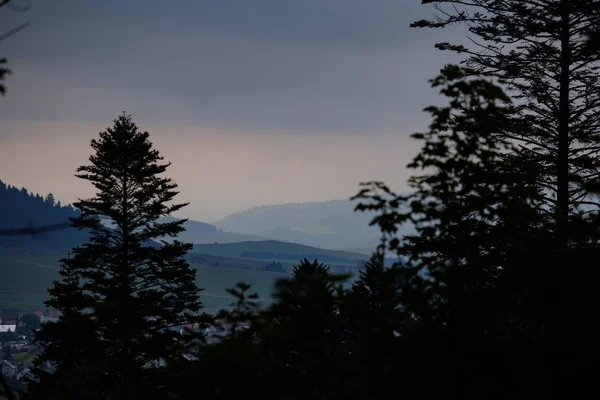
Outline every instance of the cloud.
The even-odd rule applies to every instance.
[[[289,0],[207,0],[203,1],[142,2],[136,1],[120,2],[65,1],[57,3],[40,3],[31,16],[34,23],[31,29],[8,42],[6,50],[16,74],[10,78],[8,103],[0,109],[0,118],[7,119],[62,120],[73,119],[100,121],[125,109],[158,122],[166,120],[246,128],[251,130],[276,129],[287,132],[299,131],[383,134],[397,132],[400,127],[413,131],[421,125],[421,109],[435,100],[436,94],[429,90],[426,80],[434,75],[445,62],[432,48],[433,41],[428,31],[406,28],[418,15],[419,6],[410,2],[381,0]]]
[[[0,13],[0,26],[9,26],[19,20],[31,20],[31,27],[1,44],[0,55],[7,56],[14,73],[7,81],[8,95],[1,99],[0,172],[2,180],[42,193],[53,192],[66,203],[92,194],[90,187],[72,176],[76,167],[87,161],[90,140],[124,110],[132,114],[136,122],[153,135],[153,140],[167,159],[174,161],[170,174],[181,185],[182,201],[190,201],[189,216],[207,221],[254,205],[346,198],[355,194],[360,181],[383,180],[402,191],[409,172],[404,168],[418,147],[407,135],[426,128],[429,118],[421,109],[441,100],[426,82],[446,63],[460,59],[433,49],[434,42],[461,36],[455,31],[408,29],[409,22],[432,15],[427,7],[420,6],[420,0],[156,0],[63,0],[54,2],[34,2],[31,12],[24,15]]]

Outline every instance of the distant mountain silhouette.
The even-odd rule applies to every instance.
[[[355,202],[345,199],[321,202],[293,203],[255,207],[245,211],[234,213],[212,224],[223,230],[255,235],[275,240],[293,242],[310,246],[341,250],[360,249],[375,249],[380,240],[380,232],[376,227],[368,226],[374,216],[372,213],[354,212]],[[406,234],[411,230],[407,227]]]
[[[249,241],[263,241],[267,239],[261,236],[241,234],[230,232],[224,232],[217,229],[214,225],[193,220],[189,220],[184,223],[185,231],[180,233],[177,239],[184,242],[198,244],[228,243],[233,243]],[[168,217],[160,218],[160,221],[172,221],[180,218]],[[167,242],[173,240],[169,238],[164,238]]]
[[[186,231],[192,234],[201,233],[213,233],[217,232],[216,226],[206,223],[193,220],[189,220],[184,224]],[[168,217],[164,217],[159,219],[160,222],[171,222],[182,218]]]
[[[255,207],[229,215],[214,223],[217,227],[227,231],[234,231],[239,233],[250,234],[267,231],[281,227],[286,227],[311,234],[328,233],[328,227],[321,224],[321,220],[342,213],[353,213],[354,204],[350,201],[343,199],[321,202],[291,203]]]

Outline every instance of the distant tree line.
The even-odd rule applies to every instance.
[[[1,251],[7,251],[11,254],[15,251],[40,252],[44,253],[66,250],[87,240],[86,232],[71,228],[69,219],[77,216],[79,212],[70,205],[62,206],[60,201],[56,201],[51,193],[45,197],[28,192],[25,188],[19,189],[0,181],[0,245]]]
[[[49,193],[46,197],[30,192],[25,188],[17,189],[19,188],[6,184],[0,179],[0,229],[12,229],[28,227],[37,227],[47,225],[64,223],[68,222],[69,218],[77,216],[77,211],[70,205],[62,205],[60,201],[56,201],[53,194]]]
[[[285,270],[281,262],[273,261],[266,265],[264,269],[265,271],[276,272],[285,272]]]
[[[353,260],[348,259],[320,253],[293,254],[281,253],[267,252],[249,251],[245,251],[240,254],[240,257],[246,258],[265,259],[297,260],[298,259],[318,259],[324,262],[339,262],[352,263]]]

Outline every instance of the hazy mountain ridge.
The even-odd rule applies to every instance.
[[[223,230],[255,235],[279,241],[287,241],[316,247],[340,250],[362,249],[363,253],[369,249],[374,250],[379,243],[381,235],[378,228],[369,225],[376,214],[369,212],[355,212],[354,208],[358,202],[344,199],[319,202],[291,203],[256,207],[229,215],[213,223],[218,228]],[[404,233],[410,232],[412,228],[408,227]]]
[[[184,224],[185,230],[178,235],[177,240],[184,242],[198,244],[227,243],[232,243],[248,241],[263,241],[268,239],[262,236],[242,234],[231,232],[225,232],[218,230],[216,226],[208,223],[192,220],[187,220]],[[169,217],[164,217],[159,220],[162,222],[169,222],[181,218]],[[173,238],[163,238],[167,241],[171,241]]]
[[[331,201],[317,202],[291,203],[259,206],[232,214],[212,223],[223,231],[231,231],[248,234],[272,230],[277,228],[284,227],[312,234],[324,233],[328,232],[327,227],[321,223],[321,220],[340,214],[353,212],[354,205],[350,200],[340,199]]]

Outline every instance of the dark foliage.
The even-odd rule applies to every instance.
[[[4,83],[7,75],[11,74],[11,70],[7,68],[6,67],[7,60],[5,58],[1,58],[3,59],[0,59],[0,95],[5,95],[6,90],[5,87]]]
[[[393,366],[395,356],[393,349],[397,347],[398,338],[402,330],[404,315],[401,306],[398,288],[398,275],[395,268],[385,268],[381,254],[373,254],[361,272],[359,278],[344,295],[340,305],[340,315],[344,329],[344,339],[351,357],[351,364],[354,368],[353,373],[355,381],[363,383],[365,397],[377,399],[384,398],[386,394],[392,390],[395,372]]]
[[[276,272],[285,272],[285,270],[280,262],[276,262],[274,261],[266,265],[264,269],[267,271]]]
[[[434,120],[428,133],[413,135],[426,143],[409,167],[429,172],[409,180],[415,192],[408,196],[395,195],[382,183],[371,183],[357,196],[364,200],[359,209],[378,210],[381,214],[372,222],[379,225],[387,240],[383,246],[406,258],[406,264],[398,269],[400,305],[405,314],[400,341],[401,357],[410,362],[420,363],[423,357],[431,357],[427,365],[435,364],[427,378],[448,385],[441,393],[433,388],[429,395],[445,398],[457,398],[465,396],[496,398],[548,395],[560,388],[565,389],[573,371],[565,372],[560,362],[546,359],[546,352],[560,350],[564,361],[578,364],[584,330],[581,321],[575,321],[572,310],[583,310],[593,303],[592,292],[584,290],[579,267],[565,263],[566,257],[581,257],[582,252],[555,250],[550,215],[540,210],[546,199],[537,185],[540,171],[504,141],[501,133],[512,128],[511,108],[501,90],[491,83],[452,67],[445,69],[433,85],[442,84],[444,94],[452,98],[448,108],[430,107]],[[555,374],[557,379],[540,388],[539,382],[525,379],[523,366],[536,367],[537,374]],[[401,238],[395,237],[398,226],[407,221],[414,223],[418,234]],[[507,369],[509,359],[519,364],[519,368]],[[423,378],[404,371],[414,383]],[[520,169],[512,168],[518,160]]]
[[[277,368],[273,372],[279,381],[286,383],[281,394],[284,398],[294,399],[307,398],[334,398],[345,392],[344,381],[344,354],[340,346],[342,332],[339,317],[339,300],[337,284],[342,278],[330,274],[328,268],[316,260],[312,263],[305,258],[293,271],[291,279],[282,279],[277,282],[274,295],[276,302],[265,314],[267,322],[261,338],[268,354],[276,360]]]
[[[0,58],[0,95],[5,95],[6,89],[5,84],[5,80],[7,75],[11,74],[12,71],[6,67],[7,59],[5,58]],[[25,12],[29,10],[29,6],[25,6],[19,5],[15,2],[11,0],[0,0],[0,10],[7,9],[14,12]],[[30,23],[23,23],[8,30],[9,31],[0,32],[0,42],[8,38],[22,30],[26,28]]]

